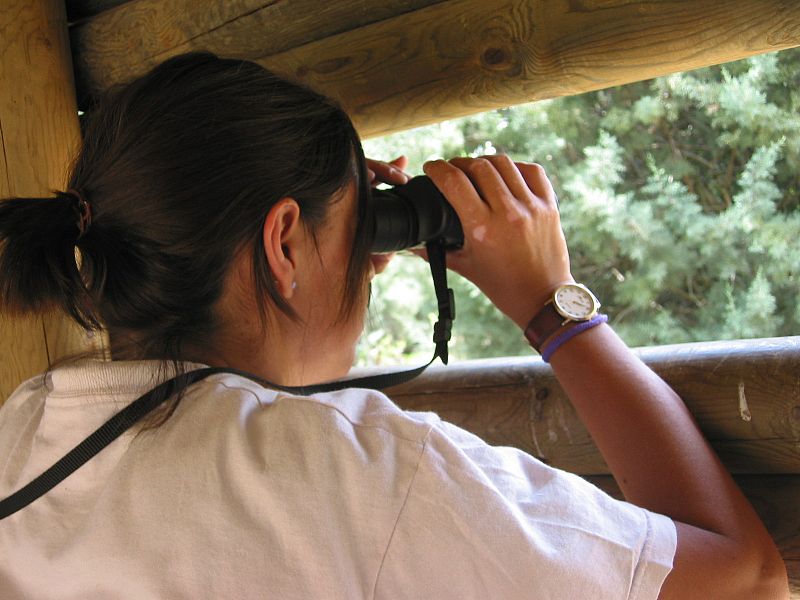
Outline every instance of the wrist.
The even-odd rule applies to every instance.
[[[587,321],[575,323],[570,327],[549,338],[544,344],[541,351],[542,361],[549,363],[554,353],[575,337],[608,321],[608,316],[604,314],[598,314]]]
[[[567,284],[574,284],[575,280],[571,276],[567,278],[537,289],[531,294],[527,294],[524,300],[520,304],[520,309],[516,312],[516,316],[509,315],[512,319],[520,328],[524,332],[529,325],[531,321],[547,304],[551,302],[557,290],[561,287]]]
[[[586,286],[572,282],[568,282],[557,287],[530,320],[524,330],[524,334],[534,349],[543,354],[545,347],[555,343],[553,350],[570,338],[607,320],[605,316],[599,317],[600,302]]]

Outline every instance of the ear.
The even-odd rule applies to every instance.
[[[264,251],[279,293],[287,300],[293,296],[298,264],[298,258],[302,251],[303,229],[300,217],[300,207],[294,199],[286,197],[280,200],[271,208],[265,220],[263,230],[263,243]]]

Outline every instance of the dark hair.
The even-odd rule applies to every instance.
[[[0,302],[3,309],[20,313],[59,308],[85,328],[107,327],[112,344],[126,339],[131,357],[181,360],[184,345],[207,343],[219,326],[213,307],[221,296],[224,279],[235,253],[249,247],[253,256],[253,277],[264,319],[267,297],[283,312],[296,316],[275,287],[262,247],[262,227],[269,209],[283,196],[297,199],[304,225],[313,233],[325,220],[331,200],[354,179],[357,185],[358,222],[344,288],[342,317],[351,312],[365,293],[370,244],[365,161],[360,141],[350,119],[336,103],[313,91],[283,79],[252,62],[219,58],[208,53],[192,53],[170,59],[147,74],[108,94],[90,114],[68,186],[83,195],[91,206],[92,222],[85,235],[79,235],[77,195],[59,192],[50,198],[13,199],[0,203]]]

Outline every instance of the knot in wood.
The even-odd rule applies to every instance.
[[[504,69],[511,65],[512,61],[511,53],[506,49],[494,47],[490,47],[484,51],[481,57],[481,61],[484,66],[491,69]]]

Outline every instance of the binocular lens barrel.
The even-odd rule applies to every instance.
[[[391,252],[420,246],[432,240],[442,239],[447,249],[457,249],[463,246],[464,238],[461,223],[455,211],[431,180],[425,175],[414,177],[403,185],[384,190],[373,189],[371,195],[372,209],[374,216],[374,239],[372,247],[372,253]]]

